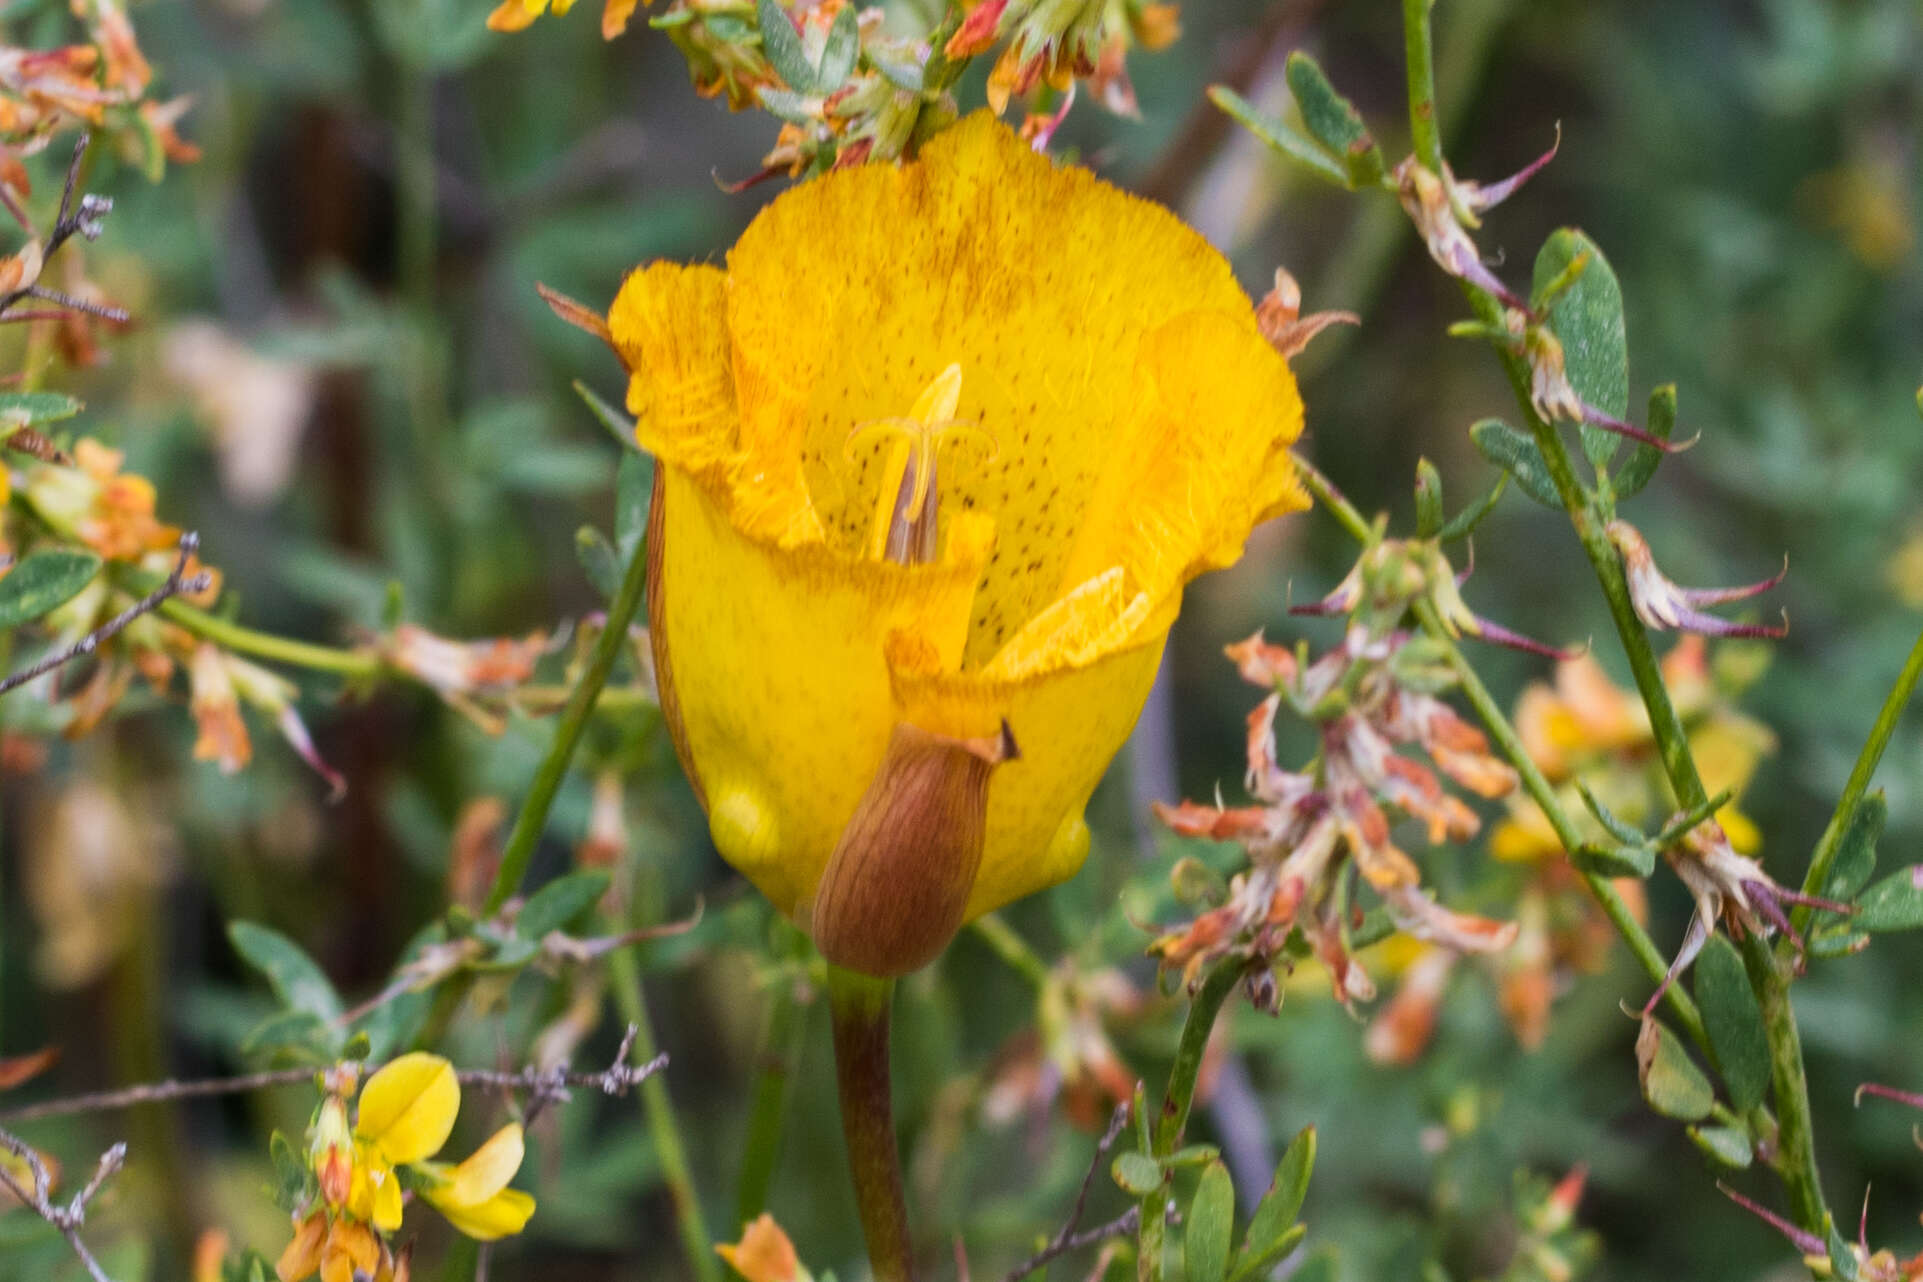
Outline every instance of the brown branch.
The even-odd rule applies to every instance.
[[[1133,1232],[1139,1220],[1140,1207],[1132,1207],[1114,1220],[1079,1233],[1074,1231],[1082,1215],[1097,1172],[1101,1167],[1103,1158],[1114,1144],[1129,1119],[1131,1107],[1127,1101],[1115,1107],[1108,1129],[1099,1141],[1065,1224],[1048,1245],[1005,1275],[1003,1282],[1016,1282],[1041,1268],[1057,1257],[1093,1243]]]
[[[323,1070],[312,1067],[277,1070],[213,1079],[171,1080],[47,1101],[0,1112],[0,1123],[18,1123],[83,1113],[111,1111],[148,1104],[253,1091],[314,1080]],[[456,1075],[461,1084],[502,1091],[530,1091],[529,1119],[548,1104],[569,1099],[570,1088],[591,1087],[609,1095],[620,1095],[665,1067],[669,1059],[665,1053],[640,1066],[625,1063],[637,1030],[631,1025],[610,1068],[597,1072],[571,1072],[560,1069],[542,1070],[531,1067],[511,1072],[479,1069],[459,1070]]]
[[[198,535],[192,531],[181,535],[176,565],[165,581],[145,598],[100,627],[93,630],[69,647],[43,659],[26,669],[0,680],[0,696],[76,659],[92,653],[101,643],[117,634],[136,619],[158,608],[163,602],[179,594],[203,591],[212,583],[211,577],[205,570],[190,577],[185,575],[187,565],[198,544]]]
[[[0,1165],[0,1183],[25,1206],[62,1234],[95,1282],[112,1282],[79,1235],[88,1205],[112,1175],[120,1170],[125,1161],[126,1145],[118,1142],[102,1153],[91,1179],[65,1206],[54,1204],[49,1197],[52,1181],[44,1161],[33,1147],[7,1131],[0,1130],[0,1146],[22,1160],[30,1170],[32,1190],[24,1189],[8,1166]]]

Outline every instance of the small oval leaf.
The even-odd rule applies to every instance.
[[[1872,884],[1856,901],[1856,912],[1849,920],[1857,930],[1881,933],[1912,930],[1923,926],[1923,864],[1916,864],[1900,870]]]
[[[1694,964],[1694,991],[1710,1043],[1711,1054],[1727,1088],[1731,1104],[1741,1113],[1762,1102],[1771,1080],[1769,1049],[1761,1011],[1741,959],[1730,940],[1719,934],[1710,938]]]
[[[1125,1192],[1135,1197],[1144,1197],[1160,1188],[1166,1176],[1161,1165],[1144,1153],[1132,1151],[1117,1155],[1112,1164],[1111,1173],[1117,1185]]]
[[[0,629],[8,629],[41,617],[70,600],[90,583],[100,569],[101,559],[89,552],[59,549],[36,552],[26,557],[0,578]]]
[[[1627,351],[1620,283],[1598,246],[1582,231],[1566,227],[1550,235],[1535,261],[1533,288],[1538,296],[1554,282],[1567,281],[1548,303],[1548,324],[1562,345],[1567,379],[1581,400],[1619,420],[1626,416],[1628,405]],[[1606,468],[1621,444],[1618,435],[1586,425],[1581,430],[1584,451],[1599,472]]]
[[[1485,458],[1507,472],[1527,494],[1538,502],[1561,511],[1563,505],[1549,474],[1547,465],[1535,441],[1520,431],[1497,419],[1484,419],[1470,428],[1472,442]]]
[[[1184,1255],[1188,1282],[1223,1282],[1227,1271],[1233,1225],[1234,1195],[1232,1179],[1226,1167],[1218,1158],[1204,1166],[1188,1210],[1184,1241]]]
[[[1675,1035],[1653,1017],[1644,1016],[1636,1044],[1639,1078],[1645,1099],[1656,1112],[1682,1121],[1697,1121],[1708,1115],[1714,1103],[1714,1094],[1709,1080],[1690,1058]]]

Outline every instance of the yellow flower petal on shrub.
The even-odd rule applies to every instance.
[[[412,1052],[390,1062],[370,1077],[360,1093],[356,1132],[392,1164],[416,1163],[438,1152],[450,1134],[460,1105],[460,1088],[451,1062],[427,1052]]]
[[[511,1123],[501,1128],[473,1154],[452,1169],[447,1196],[455,1202],[472,1205],[484,1202],[505,1188],[520,1166],[524,1156],[523,1128],[517,1123]]]
[[[511,1188],[502,1189],[491,1197],[477,1204],[466,1204],[452,1200],[444,1187],[425,1189],[422,1194],[459,1232],[478,1241],[490,1241],[521,1232],[536,1209],[535,1199],[527,1193]]]
[[[1260,336],[1252,305],[1217,252],[1165,210],[1038,155],[983,113],[931,139],[915,163],[841,170],[787,192],[758,215],[721,268],[652,265],[631,273],[609,313],[610,336],[632,376],[628,396],[641,443],[659,458],[649,610],[666,715],[722,854],[805,928],[825,866],[877,774],[898,724],[962,740],[997,736],[1005,721],[1019,754],[996,767],[984,799],[983,848],[966,910],[969,917],[1071,876],[1086,854],[1085,802],[1136,719],[1189,579],[1234,561],[1255,522],[1306,505],[1286,452],[1301,430],[1301,404],[1288,366]],[[935,558],[904,565],[874,555],[905,495],[922,493],[935,441],[947,446],[934,461]]]

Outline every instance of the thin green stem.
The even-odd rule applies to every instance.
[[[889,1051],[890,1009],[895,981],[867,976],[829,965],[828,985],[842,1123],[856,1198],[873,1274],[877,1282],[914,1282],[915,1273],[893,1115]]]
[[[1175,1151],[1185,1131],[1206,1047],[1222,1007],[1247,972],[1251,962],[1244,956],[1229,956],[1208,972],[1191,1000],[1160,1107],[1152,1125],[1152,1155],[1164,1158]],[[1166,1181],[1142,1198],[1138,1232],[1138,1282],[1159,1282],[1162,1276],[1167,1214],[1172,1193]]]
[[[1791,1199],[1793,1215],[1802,1226],[1812,1232],[1823,1233],[1829,1218],[1814,1154],[1813,1123],[1799,1032],[1780,958],[1759,935],[1751,931],[1740,943],[1743,960],[1761,1009],[1770,1054],[1778,1127],[1778,1151],[1774,1163]]]
[[[520,885],[546,822],[549,810],[567,773],[569,764],[602,690],[628,640],[629,627],[645,595],[647,555],[645,541],[635,549],[585,669],[557,723],[547,753],[540,764],[506,844],[482,915],[492,916]]]
[[[1314,498],[1325,507],[1351,537],[1366,547],[1375,542],[1375,532],[1366,518],[1334,485],[1321,471],[1297,455],[1294,459],[1297,472]]]
[[[1654,982],[1662,983],[1668,971],[1667,961],[1608,878],[1574,864],[1573,853],[1583,841],[1581,833],[1531,756],[1508,718],[1448,632],[1432,604],[1425,600],[1417,603],[1415,612],[1427,635],[1443,644],[1466,698],[1508,760],[1517,770],[1524,788],[1547,819],[1581,877],[1639,964]],[[1697,1007],[1682,985],[1668,984],[1664,999],[1677,1022],[1699,1047],[1708,1047],[1707,1036]]]
[[[1441,173],[1443,154],[1437,119],[1431,20],[1432,0],[1403,0],[1407,84],[1413,151],[1421,164],[1435,173]]]
[[[799,999],[799,982],[794,970],[810,952],[806,937],[784,923],[785,945],[777,949],[778,972],[770,990],[765,1030],[752,1093],[737,1189],[736,1218],[743,1225],[767,1209],[768,1193],[773,1181],[787,1119],[791,1085],[798,1068],[807,1031],[806,1007]]]
[[[176,598],[160,604],[159,613],[198,636],[242,654],[316,671],[333,673],[352,679],[367,679],[380,676],[388,670],[380,656],[370,651],[343,649],[299,641],[241,626],[206,612]]]
[[[977,937],[1003,961],[1038,989],[1049,981],[1049,967],[1006,921],[995,913],[987,913],[970,923],[970,927]]]
[[[644,1112],[664,1180],[669,1190],[682,1247],[696,1282],[724,1282],[703,1216],[687,1160],[687,1152],[666,1085],[666,1073],[654,1073],[639,1085]],[[618,949],[609,955],[608,967],[618,1008],[626,1022],[636,1028],[631,1062],[644,1063],[656,1057],[657,1048],[636,957],[632,949]]]
[[[1820,895],[1827,884],[1838,850],[1841,837],[1853,817],[1923,672],[1923,635],[1919,635],[1883,704],[1868,737],[1854,765],[1832,815],[1815,848],[1802,885],[1803,894]],[[1812,909],[1799,904],[1792,913],[1792,924],[1800,932],[1806,925]]]

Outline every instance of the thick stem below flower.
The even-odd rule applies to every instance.
[[[828,985],[842,1121],[858,1208],[876,1282],[915,1282],[902,1177],[893,1120],[889,1044],[889,1020],[894,981],[862,975],[831,965],[828,969]]]

